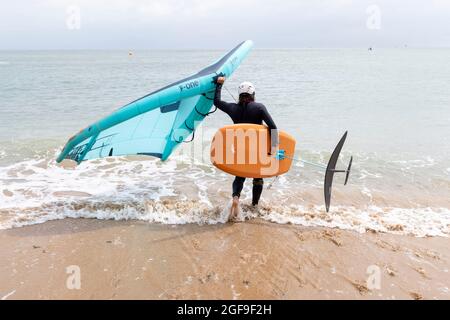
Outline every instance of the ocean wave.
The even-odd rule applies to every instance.
[[[59,165],[54,162],[53,155],[19,162],[0,168],[0,228],[4,229],[45,222],[51,220],[69,218],[84,218],[146,221],[150,223],[177,224],[191,223],[204,224],[224,223],[227,219],[232,178],[209,165],[194,160],[190,162],[176,155],[164,163],[157,159],[145,157],[108,158],[84,162],[78,166]],[[248,205],[251,198],[251,182],[247,182],[242,193],[242,219],[262,218],[277,223],[289,223],[307,226],[323,226],[364,232],[368,230],[420,236],[449,236],[450,210],[445,204],[448,200],[439,194],[426,194],[412,184],[407,187],[390,189],[372,172],[356,169],[347,187],[342,187],[340,179],[335,180],[331,213],[326,213],[323,203],[323,173],[314,171],[307,175],[305,168],[294,168],[291,173],[275,179],[267,179],[262,204],[257,211]]]
[[[257,209],[245,202],[241,207],[239,219],[243,221],[250,219],[259,218],[279,224],[293,224],[308,227],[325,227],[356,231],[362,233],[370,231],[408,235],[421,237],[428,236],[450,236],[450,210],[445,208],[382,208],[370,205],[366,210],[351,206],[336,206],[331,213],[326,213],[323,206],[279,205],[264,201]],[[46,222],[47,221],[68,218],[88,218],[106,220],[134,220],[165,224],[211,224],[226,223],[231,203],[225,201],[223,205],[209,205],[197,200],[159,199],[161,200],[131,201],[127,202],[113,201],[92,201],[86,200],[53,202],[39,207],[0,209],[2,218],[0,228],[5,229]]]

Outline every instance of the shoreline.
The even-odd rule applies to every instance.
[[[0,266],[0,299],[450,299],[450,251],[447,238],[437,237],[418,238],[410,236],[371,232],[362,234],[345,230],[272,223],[258,219],[232,224],[202,225],[171,225],[151,224],[139,221],[121,221],[67,218],[34,225],[0,231],[2,262]],[[68,289],[68,281],[73,284],[73,266],[80,268],[80,289]]]

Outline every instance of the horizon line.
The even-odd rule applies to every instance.
[[[162,48],[10,48],[4,49],[0,48],[0,52],[23,51],[194,51],[209,50],[211,51],[228,50],[228,47],[216,48],[207,48],[203,47],[193,48],[166,48],[160,47]],[[432,46],[418,46],[400,45],[398,46],[365,46],[367,47],[359,46],[337,47],[315,46],[293,47],[264,47],[254,48],[254,50],[298,50],[319,49],[328,50],[351,49],[362,49],[367,50],[371,48],[374,49],[441,49],[449,49],[450,45]]]

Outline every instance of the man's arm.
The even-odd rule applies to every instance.
[[[232,109],[232,104],[221,100],[221,91],[225,78],[220,76],[217,80],[217,84],[215,92],[214,100],[214,104],[217,108],[230,115],[231,115]]]
[[[277,127],[269,113],[264,105],[262,105],[262,118],[263,120],[267,125],[268,126],[271,138],[271,143],[272,149],[273,149],[277,148],[279,142],[278,131]],[[271,153],[274,153],[274,150],[271,151]]]

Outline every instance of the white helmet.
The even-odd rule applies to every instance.
[[[250,82],[244,82],[239,85],[238,90],[239,95],[246,93],[251,95],[255,94],[255,89],[254,85]]]

